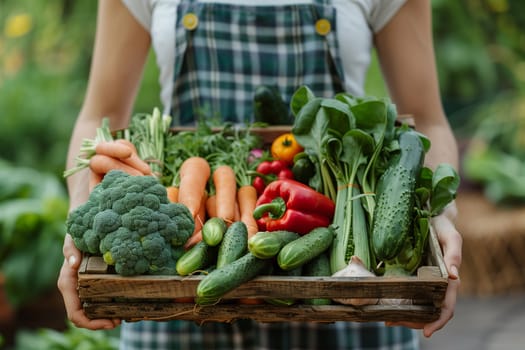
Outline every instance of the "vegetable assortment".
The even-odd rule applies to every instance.
[[[318,98],[304,85],[295,92],[290,105],[294,117],[291,131],[277,137],[266,150],[260,137],[248,126],[241,129],[228,124],[214,129],[202,121],[191,131],[170,132],[169,119],[158,112],[135,117],[128,129],[111,134],[106,121],[98,131],[97,139],[85,142],[91,147],[78,159],[78,167],[64,172],[67,177],[89,166],[99,179],[93,186],[89,201],[72,212],[66,222],[79,250],[100,255],[121,274],[130,275],[149,273],[187,275],[201,273],[203,277],[197,289],[196,304],[214,304],[231,289],[261,274],[319,276],[338,276],[412,274],[420,265],[426,251],[431,217],[439,214],[455,197],[460,178],[450,165],[442,164],[433,170],[424,166],[424,157],[431,145],[426,136],[399,121],[394,105],[386,99],[358,98],[342,92],[332,98]],[[111,157],[122,163],[132,156],[140,160],[132,171],[107,169],[98,171],[94,164],[98,155]],[[271,303],[286,305],[298,302],[294,299],[267,299]],[[330,300],[318,299],[304,302],[326,304]],[[357,269],[351,265],[356,262],[360,263]]]

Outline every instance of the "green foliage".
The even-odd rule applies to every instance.
[[[0,163],[0,268],[6,279],[6,289],[9,300],[15,307],[30,301],[41,293],[51,291],[56,285],[56,280],[63,258],[61,247],[64,235],[64,222],[66,218],[68,205],[67,198],[60,182],[55,176],[28,168],[14,167],[4,163]]]
[[[68,327],[63,333],[53,329],[44,328],[36,330],[21,330],[16,335],[14,350],[25,350],[29,349],[36,350],[69,350],[73,349],[78,350],[118,350],[119,338],[117,331],[114,330],[110,331],[101,330],[93,331],[75,327],[69,322]]]
[[[434,34],[440,82],[445,103],[450,111],[480,102],[503,90],[518,90],[524,88],[525,74],[522,61],[525,54],[525,46],[523,46],[522,29],[525,22],[525,2],[518,0],[477,0],[455,1],[437,0],[432,2],[434,13]]]
[[[465,150],[463,161],[463,170],[467,179],[482,186],[487,197],[495,203],[518,204],[525,204],[525,102],[523,94],[505,94],[499,96],[492,101],[473,110],[472,114],[473,118],[466,124],[464,133],[469,133],[469,142]]]

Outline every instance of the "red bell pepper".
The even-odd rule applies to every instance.
[[[259,230],[266,231],[286,230],[298,233],[303,235],[309,232],[316,227],[328,227],[332,222],[335,210],[335,204],[330,198],[306,185],[292,179],[280,179],[272,182],[267,186],[262,194],[257,200],[256,207],[253,214],[258,224]]]
[[[293,174],[292,170],[287,162],[280,160],[275,160],[271,161],[264,161],[259,164],[256,169],[256,173],[260,175],[255,177],[252,184],[256,188],[258,196],[260,196],[264,190],[267,184],[275,180],[280,179],[293,179]]]

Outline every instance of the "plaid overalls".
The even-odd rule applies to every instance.
[[[293,93],[302,85],[306,85],[318,96],[330,97],[343,90],[342,74],[335,31],[335,9],[325,0],[317,0],[311,5],[261,6],[243,6],[220,3],[203,3],[191,0],[186,0],[179,4],[177,12],[173,100],[171,114],[177,124],[190,124],[200,117],[211,118],[237,123],[250,122],[253,117],[253,93],[258,85],[270,85],[279,89],[285,101],[289,101]]]
[[[239,123],[251,120],[253,114],[252,103],[254,87],[264,84],[278,87],[286,102],[300,85],[307,85],[318,96],[331,97],[342,89],[343,84],[336,39],[335,11],[328,0],[317,0],[312,4],[273,6],[244,6],[183,0],[178,8],[176,27],[176,50],[172,115],[176,124],[186,125],[194,123],[201,116]],[[339,322],[328,324],[306,323],[258,323],[248,320],[239,320],[232,323],[206,323],[202,325],[187,321],[154,322],[146,321],[122,324],[121,350],[171,349],[206,350],[259,350],[272,349],[295,350],[318,349],[393,349],[406,350],[418,348],[418,337],[415,331],[399,327],[386,327],[381,323],[361,323]]]

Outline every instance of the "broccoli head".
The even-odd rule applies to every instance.
[[[98,251],[97,235],[92,228],[95,215],[99,212],[99,209],[95,202],[89,201],[71,211],[66,220],[66,226],[70,235],[71,235],[74,242],[78,249],[85,252],[96,254]]]
[[[101,245],[104,261],[109,265],[113,265],[117,273],[125,276],[129,276],[148,273],[151,274],[176,274],[176,262],[183,252],[183,247],[174,247],[169,244],[159,232],[143,236],[124,227],[120,227],[117,231],[109,234],[102,240]]]
[[[154,176],[131,176],[121,171],[114,170],[109,172],[90,194],[88,201],[71,212],[66,221],[68,231],[72,236],[76,246],[82,251],[102,255],[107,264],[114,265],[117,273],[127,276],[148,273],[169,273],[175,271],[174,267],[182,246],[192,234],[195,227],[195,222],[188,208],[181,204],[169,202],[165,188]]]

